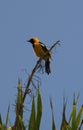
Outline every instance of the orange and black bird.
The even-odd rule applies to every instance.
[[[39,57],[45,61],[45,71],[48,75],[51,71],[50,68],[50,62],[51,54],[48,48],[47,47],[47,46],[40,42],[41,41],[37,38],[36,37],[32,38],[29,40],[26,41],[29,42],[32,44],[33,48],[34,51],[37,57]]]

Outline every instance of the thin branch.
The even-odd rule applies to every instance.
[[[60,40],[59,40],[51,46],[49,50],[50,52],[56,45],[60,45]]]
[[[36,71],[37,70],[38,66],[42,59],[40,57],[32,71],[31,75],[29,77],[28,82],[26,86],[26,87],[23,98],[23,103],[28,92],[30,84],[34,75],[34,74]]]

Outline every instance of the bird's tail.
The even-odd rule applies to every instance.
[[[45,71],[47,74],[51,73],[50,66],[50,61],[48,60],[46,61],[45,62]]]

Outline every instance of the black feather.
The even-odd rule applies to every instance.
[[[49,61],[45,61],[45,71],[47,74],[51,73],[50,66],[50,61],[48,60]]]

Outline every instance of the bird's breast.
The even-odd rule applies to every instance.
[[[36,55],[36,56],[41,58],[45,60],[49,59],[50,58],[50,54],[46,54],[46,52],[42,49],[41,45],[34,45],[34,47],[33,48]]]

